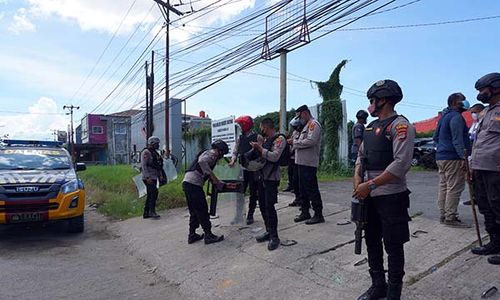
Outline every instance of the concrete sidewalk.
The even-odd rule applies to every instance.
[[[257,244],[254,237],[260,233],[263,226],[260,214],[256,213],[256,223],[250,226],[234,226],[228,225],[234,214],[234,203],[221,202],[218,211],[220,218],[213,221],[215,234],[225,234],[226,240],[220,243],[206,246],[201,242],[191,245],[187,245],[188,215],[187,209],[177,209],[162,213],[162,219],[155,221],[137,218],[118,223],[120,234],[127,243],[129,251],[157,269],[161,276],[178,287],[182,295],[188,299],[302,299],[355,299],[370,286],[367,263],[362,263],[366,257],[365,244],[362,255],[353,255],[354,224],[339,225],[350,219],[350,204],[352,185],[350,180],[321,185],[326,223],[308,226],[303,223],[296,224],[292,221],[299,209],[287,207],[293,199],[291,193],[280,194],[278,207],[280,240],[295,240],[298,244],[287,247],[283,246],[272,252],[267,251],[267,243]],[[406,245],[406,272],[403,299],[479,299],[482,292],[500,281],[499,268],[488,264],[486,258],[473,256],[467,249],[476,241],[475,230],[450,228],[440,224],[436,214],[437,174],[432,172],[419,172],[409,174],[412,207],[410,213],[415,216],[410,224],[410,233],[416,233]],[[460,206],[460,212],[463,220],[470,220],[470,207]],[[489,299],[500,299],[498,294]],[[490,279],[484,279],[486,273]]]

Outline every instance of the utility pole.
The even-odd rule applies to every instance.
[[[170,0],[167,0],[167,2],[160,0],[152,0],[156,2],[165,20],[166,34],[166,42],[165,65],[165,104],[165,135],[166,151],[170,150],[170,133],[169,135],[170,128],[169,124],[170,118],[170,106],[169,79],[169,56],[170,52],[169,49],[170,43],[169,39],[170,11],[174,12],[176,15],[181,16],[184,14],[178,10],[170,5]]]
[[[150,100],[149,98],[150,105],[149,103],[150,113],[149,117],[150,125],[150,135],[153,135],[154,129],[155,129],[153,119],[154,121],[154,51],[152,51],[151,62],[151,72],[149,78],[149,82]]]
[[[66,106],[63,106],[63,110],[68,109],[70,112],[66,114],[71,116],[70,137],[70,146],[71,156],[73,160],[73,162],[75,161],[74,150],[74,140],[73,117],[73,110],[75,109],[77,110],[81,107],[72,105],[68,106],[64,105]]]
[[[280,132],[284,134],[287,130],[287,86],[287,50],[279,50],[280,58],[280,111],[279,115],[280,125]]]
[[[149,82],[148,67],[148,63],[146,60],[145,64],[146,84],[146,109],[145,113],[146,123],[146,141],[151,135],[150,125],[149,112]]]

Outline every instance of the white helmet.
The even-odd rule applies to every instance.
[[[148,145],[160,144],[160,140],[159,138],[155,136],[152,136],[148,138]]]

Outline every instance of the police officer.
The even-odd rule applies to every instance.
[[[387,296],[387,299],[400,299],[404,272],[404,250],[403,246],[409,239],[408,221],[409,193],[406,183],[406,175],[410,168],[413,151],[413,141],[415,137],[415,129],[406,118],[397,114],[394,109],[395,104],[401,101],[403,97],[402,90],[394,80],[381,80],[372,85],[366,94],[371,103],[368,109],[371,116],[378,118],[368,125],[364,134],[364,138],[359,150],[354,181],[354,189],[353,196],[366,201],[367,207],[367,225],[365,235],[372,285],[364,294],[359,297],[360,300],[379,299]],[[388,286],[385,278],[383,258],[383,244],[388,255]],[[364,176],[365,180],[362,184],[361,170],[366,170]]]
[[[157,186],[158,180],[162,181],[164,180],[162,171],[163,169],[163,160],[157,151],[159,149],[160,139],[155,136],[151,136],[148,140],[147,148],[144,149],[141,154],[141,168],[142,178],[147,190],[147,196],[144,207],[143,218],[160,218],[155,209],[158,196],[158,190]]]
[[[473,171],[473,178],[475,182],[476,199],[480,213],[484,215],[485,223],[485,227],[490,237],[490,242],[482,247],[473,248],[472,253],[479,255],[500,254],[500,73],[491,73],[482,77],[476,82],[475,87],[479,92],[477,99],[482,102],[489,105],[483,112],[483,116],[478,126],[476,137],[472,150],[471,167]],[[491,264],[500,265],[500,256],[496,255],[488,258],[488,260]]]
[[[266,159],[266,163],[260,171],[259,192],[259,206],[266,228],[266,232],[256,238],[257,242],[262,242],[269,241],[268,246],[269,251],[275,250],[280,244],[280,240],[278,236],[278,220],[277,213],[275,209],[275,205],[278,199],[278,189],[280,182],[280,168],[279,161],[282,155],[287,155],[284,151],[288,145],[284,136],[276,134],[274,123],[270,118],[266,118],[261,121],[260,127],[262,136],[265,138],[263,146],[255,141],[251,143],[252,147],[262,155],[260,156]]]
[[[187,170],[183,182],[183,189],[185,193],[190,215],[189,226],[188,245],[204,238],[205,244],[209,244],[219,242],[224,239],[224,235],[218,236],[214,235],[211,230],[211,224],[208,211],[208,207],[203,188],[206,180],[210,180],[219,189],[223,187],[223,183],[216,177],[213,171],[217,163],[223,156],[229,152],[228,146],[223,140],[217,140],[211,144],[211,149],[203,152],[195,159]],[[205,235],[196,234],[196,229],[201,225]]]
[[[353,125],[352,132],[352,138],[353,140],[351,150],[351,159],[354,163],[357,159],[359,148],[363,140],[363,136],[365,128],[365,126],[367,123],[368,114],[365,110],[360,110],[356,113],[357,123]]]
[[[292,188],[295,198],[293,202],[288,205],[294,207],[302,207],[302,200],[300,194],[300,188],[298,170],[298,166],[295,162],[295,154],[296,150],[293,149],[293,140],[297,140],[299,137],[303,128],[300,122],[300,118],[296,117],[290,121],[290,126],[293,130],[290,138],[288,141],[289,146],[291,150],[289,151],[291,152],[290,165],[292,169],[291,174],[292,172]]]
[[[251,142],[256,142],[259,135],[252,130],[254,124],[253,119],[249,116],[241,116],[234,121],[240,125],[242,132],[236,142],[232,155],[232,159],[228,166],[232,167],[235,165],[238,158],[243,169],[244,187],[245,194],[248,187],[250,191],[249,203],[249,207],[246,224],[248,225],[254,224],[254,220],[253,216],[257,205],[258,193],[258,176],[257,172],[249,171],[243,167],[245,158],[244,154],[252,149]]]
[[[294,220],[296,222],[306,221],[308,225],[321,223],[325,222],[322,212],[323,208],[321,196],[319,190],[317,178],[317,169],[319,164],[319,160],[321,144],[321,127],[318,121],[313,118],[307,106],[303,105],[295,111],[300,120],[300,123],[303,128],[298,138],[289,140],[293,145],[293,151],[295,151],[295,162],[298,166],[299,184],[300,193],[302,201],[301,212]],[[314,211],[314,215],[312,219],[309,211],[311,204]]]

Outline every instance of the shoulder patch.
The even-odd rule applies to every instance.
[[[316,123],[314,122],[310,122],[310,123],[309,127],[308,127],[310,131],[314,130],[316,127]]]
[[[397,139],[400,140],[405,140],[407,136],[409,126],[407,125],[409,124],[399,124],[395,126]]]
[[[279,148],[280,147],[284,140],[283,136],[279,136],[279,137],[275,139],[274,144],[275,146]]]

